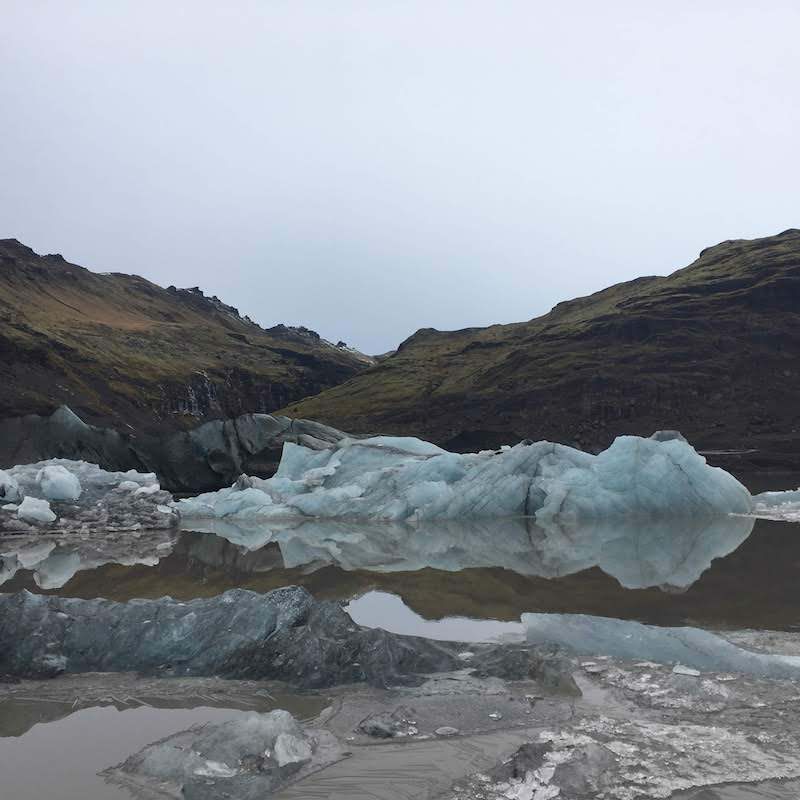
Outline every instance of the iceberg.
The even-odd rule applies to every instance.
[[[595,456],[561,444],[523,442],[511,448],[467,454],[452,453],[415,438],[379,436],[361,440],[346,438],[321,451],[286,442],[277,474],[267,480],[243,476],[231,487],[180,501],[177,505],[183,518],[248,519],[324,518],[380,520],[416,524],[428,520],[469,519],[529,516],[541,523],[556,521],[572,524],[599,519],[649,519],[750,513],[752,506],[751,494],[732,475],[711,466],[689,444],[678,438],[618,437],[608,449]]]
[[[320,729],[306,729],[287,711],[279,709],[265,714],[250,712],[221,723],[201,725],[175,734],[147,746],[121,764],[102,773],[110,780],[162,795],[168,786],[175,796],[205,798],[233,797],[243,800],[258,800],[269,796],[288,783],[344,757],[343,750],[333,733]]]
[[[536,613],[522,615],[527,641],[532,644],[546,643],[560,645],[579,655],[593,656],[604,655],[631,661],[649,661],[679,665],[705,671],[716,670],[745,673],[772,678],[800,678],[800,657],[778,654],[767,654],[748,651],[709,631],[692,627],[661,627],[642,624],[637,622],[582,614],[556,614]]]
[[[322,688],[339,684],[366,683],[381,687],[421,684],[429,674],[464,670],[464,643],[435,641],[356,625],[339,603],[316,600],[303,588],[289,585],[262,595],[236,588],[214,597],[181,602],[168,597],[152,600],[136,599],[125,602],[31,594],[26,591],[0,595],[0,675],[46,678],[65,673],[122,672],[169,677],[208,676],[254,680],[282,680],[300,688]],[[515,679],[541,676],[541,680],[570,681],[571,665],[547,649],[507,647],[501,644],[475,644],[469,666],[488,676],[500,675]]]
[[[61,464],[52,464],[43,467],[37,474],[36,480],[44,497],[54,501],[77,501],[81,494],[82,488],[78,477]]]
[[[16,510],[16,516],[20,521],[36,524],[49,524],[56,520],[56,515],[53,513],[47,500],[26,496]]]

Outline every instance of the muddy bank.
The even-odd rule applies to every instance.
[[[554,692],[545,680],[480,677],[468,668],[424,677],[418,686],[369,687],[363,684],[342,686],[319,693],[297,693],[285,685],[261,681],[229,681],[217,678],[144,678],[122,673],[74,675],[0,686],[0,704],[34,702],[53,708],[76,702],[75,712],[116,699],[122,709],[212,697],[225,707],[272,709],[277,698],[305,722],[306,732],[322,730],[339,744],[342,756],[321,769],[291,777],[274,797],[337,800],[441,797],[462,800],[502,800],[527,797],[621,800],[674,797],[684,800],[742,800],[750,797],[788,800],[800,772],[800,686],[797,681],[767,679],[712,672],[689,676],[662,664],[596,658],[570,662],[579,695]],[[210,776],[203,787],[204,797],[221,800],[226,779]],[[134,757],[123,777],[127,786],[138,781]]]

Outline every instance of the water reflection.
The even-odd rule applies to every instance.
[[[209,524],[205,532],[144,533],[134,538],[0,540],[0,581],[4,591],[28,590],[82,597],[106,597],[119,600],[168,595],[181,599],[215,595],[237,586],[263,591],[289,584],[302,584],[318,597],[349,601],[373,589],[395,594],[426,620],[448,617],[518,621],[521,613],[543,611],[592,614],[667,624],[706,624],[717,627],[793,627],[800,619],[800,597],[795,601],[796,569],[800,559],[800,546],[790,526],[753,520],[748,518],[715,518],[700,520],[596,525],[579,527],[539,526],[526,519],[430,524],[423,526],[351,524],[339,521],[310,521],[280,526]]]
[[[623,587],[634,589],[656,586],[685,589],[697,581],[713,560],[732,552],[751,534],[754,519],[734,517],[712,517],[703,519],[612,522],[568,526],[554,523],[542,526],[527,518],[481,521],[442,521],[413,526],[393,524],[369,525],[317,520],[266,529],[262,526],[213,522],[201,529],[253,550],[271,541],[278,545],[285,567],[334,565],[346,571],[413,572],[428,568],[451,572],[482,567],[499,567],[522,575],[548,578],[563,577],[594,567],[617,579]]]

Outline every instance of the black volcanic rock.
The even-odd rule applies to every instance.
[[[286,407],[282,413],[313,418],[350,431],[416,435],[453,449],[472,450],[530,438],[559,441],[596,451],[605,448],[619,434],[649,435],[655,429],[679,429],[698,449],[758,449],[745,460],[753,467],[768,464],[800,465],[800,230],[790,230],[763,239],[727,241],[703,251],[695,263],[667,277],[646,277],[619,284],[589,296],[558,304],[550,313],[527,322],[455,331],[420,330],[374,367],[346,383]],[[726,468],[737,470],[737,462],[727,459]]]

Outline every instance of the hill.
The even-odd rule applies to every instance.
[[[300,402],[287,404],[282,413],[316,419],[348,431],[414,434],[456,450],[492,447],[526,438],[560,441],[594,450],[607,446],[616,435],[626,433],[648,435],[659,428],[678,428],[698,447],[769,450],[771,462],[797,459],[800,423],[800,230],[760,239],[727,241],[703,251],[695,262],[667,277],[645,277],[619,284],[589,296],[558,304],[547,314],[527,322],[446,332],[432,329],[419,330],[399,347],[398,351],[347,382]]]
[[[49,413],[66,404],[88,422],[130,430],[189,429],[208,419],[231,417],[250,412],[266,412],[344,381],[371,365],[372,359],[343,346],[333,345],[306,328],[292,328],[280,325],[265,330],[215,297],[206,297],[200,289],[165,289],[135,275],[93,273],[56,255],[41,256],[15,239],[0,240],[0,418]]]

